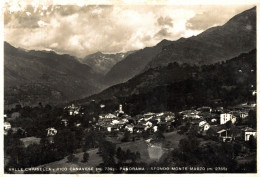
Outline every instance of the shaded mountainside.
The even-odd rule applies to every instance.
[[[225,61],[210,65],[198,66],[192,66],[185,64],[172,63],[167,66],[163,67],[152,68],[145,72],[137,76],[125,83],[116,85],[109,88],[98,94],[94,95],[82,100],[77,101],[74,103],[87,106],[93,99],[98,104],[106,104],[106,108],[114,107],[119,103],[123,103],[124,109],[126,112],[133,115],[138,113],[151,111],[156,112],[168,110],[173,111],[179,110],[193,106],[214,105],[214,100],[219,100],[217,104],[224,106],[236,104],[252,99],[252,95],[251,90],[254,90],[256,85],[256,49],[248,53],[242,54],[238,57]]]
[[[160,42],[160,43],[153,47],[147,47],[143,49],[129,55],[123,60],[114,65],[111,69],[106,75],[104,79],[104,83],[108,85],[112,85],[127,81],[129,79],[140,73],[149,62],[161,51],[163,46],[167,46],[172,42],[170,41],[164,40]]]
[[[125,58],[130,54],[134,52],[135,51],[128,51],[130,52],[111,54],[105,54],[101,52],[97,52],[93,54],[89,55],[88,54],[85,58],[78,60],[81,62],[88,65],[89,66],[97,73],[102,74],[100,75],[105,75],[115,64],[119,62]]]
[[[256,48],[256,6],[239,14],[230,19],[227,23],[222,26],[215,27],[211,28],[200,34],[186,39],[182,39],[172,43],[172,44],[165,47],[163,49],[147,66],[146,69],[153,67],[161,66],[165,66],[169,63],[176,62],[180,63],[201,64],[210,64],[221,61],[229,59],[237,56],[242,53],[251,51],[252,49]]]
[[[150,68],[153,68],[159,66],[167,66],[168,63],[178,62],[178,63],[201,64],[210,64],[229,59],[235,57],[244,52],[248,52],[256,48],[256,9],[255,7],[235,16],[222,26],[213,27],[196,36],[188,38],[182,38],[176,41],[170,41],[164,40],[155,46],[146,48],[138,51],[130,55],[120,62],[115,65],[107,74],[105,78],[106,83],[110,85],[124,82]]]
[[[77,61],[74,57],[67,55],[59,55],[53,52],[41,51],[26,51],[22,49],[18,49],[5,42],[4,47],[4,74],[5,104],[15,104],[19,102],[26,104],[34,104],[40,102],[56,103],[84,97],[99,91],[99,86],[95,81],[99,76],[94,73],[90,67]]]

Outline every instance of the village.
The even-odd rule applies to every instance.
[[[140,149],[131,148],[132,144],[137,143],[142,143],[147,145],[147,147],[152,147],[153,151],[148,148],[148,152],[149,162],[155,161],[159,161],[163,154],[178,147],[181,137],[186,137],[191,132],[199,138],[204,145],[208,142],[217,144],[224,143],[240,143],[241,149],[235,158],[239,161],[244,162],[251,160],[256,153],[256,140],[257,135],[256,126],[256,103],[250,102],[226,108],[220,107],[212,108],[209,106],[200,107],[173,113],[169,111],[157,113],[148,112],[143,114],[139,114],[135,116],[131,116],[125,113],[122,104],[118,105],[118,110],[104,114],[100,114],[96,117],[84,119],[86,113],[81,107],[73,104],[63,108],[63,112],[66,112],[66,116],[60,116],[56,119],[60,122],[53,125],[58,125],[45,128],[45,134],[50,144],[55,143],[55,136],[62,130],[70,127],[75,130],[80,129],[87,132],[103,132],[107,140],[115,144],[119,147],[124,146],[124,143],[128,142],[129,149],[132,151],[136,150],[143,151]],[[27,132],[25,128],[17,126],[17,124],[12,124],[15,120],[20,119],[21,115],[19,112],[13,112],[4,116],[4,134],[6,138],[12,134],[20,134],[20,142],[23,142],[25,149],[34,144],[40,144],[42,137]],[[141,152],[141,160],[145,160],[146,156]],[[99,109],[103,109],[106,105],[100,103]],[[248,148],[248,144],[252,144],[254,142],[255,146]],[[86,140],[81,137],[80,141]],[[82,152],[81,150],[76,152]],[[94,165],[90,163],[89,165]]]

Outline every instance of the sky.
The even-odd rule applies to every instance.
[[[176,40],[182,37],[189,37],[198,34],[211,27],[222,25],[235,15],[243,11],[253,7],[253,5],[157,5],[132,5],[128,4],[110,5],[93,5],[79,4],[73,5],[40,3],[41,1],[36,2],[20,1],[17,3],[11,3],[5,3],[4,10],[4,40],[15,46],[30,50],[52,50],[58,53],[66,53],[81,58],[98,51],[105,53],[117,53],[140,49],[146,47],[155,45],[164,39],[172,40]]]

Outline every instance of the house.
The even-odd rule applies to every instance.
[[[164,115],[163,111],[162,113],[157,113],[156,116],[159,117]]]
[[[76,127],[80,127],[81,125],[81,123],[75,123],[75,125]]]
[[[183,114],[183,118],[189,118],[196,119],[200,119],[200,116],[198,115],[200,112],[196,110],[187,110],[180,112],[182,116]]]
[[[165,121],[167,122],[173,120],[174,120],[174,116],[167,115],[169,116],[165,117]]]
[[[107,127],[107,131],[110,132],[119,131],[119,130],[118,126],[112,125]]]
[[[4,122],[4,135],[7,135],[8,134],[8,130],[12,129],[11,128],[11,124],[8,122]]]
[[[203,130],[205,131],[209,130],[210,126],[210,124],[206,123],[204,126]]]
[[[106,120],[107,119],[111,119],[116,118],[116,115],[112,114],[113,113],[109,113],[105,115]]]
[[[246,111],[233,111],[231,112],[234,116],[239,117],[243,119],[247,117],[248,116],[248,112]]]
[[[247,127],[247,128],[244,129],[243,132],[244,130],[245,141],[249,141],[251,134],[255,139],[257,134],[256,132],[257,131],[252,128]]]
[[[230,130],[223,129],[217,132],[217,133],[219,137],[219,140],[223,142],[231,142],[232,141],[232,137],[230,131]]]
[[[11,124],[8,122],[4,122],[4,130],[8,130],[11,129]]]
[[[64,108],[65,109],[69,110],[68,111],[70,116],[74,115],[78,115],[79,113],[80,107],[78,107],[73,104],[72,105]]]
[[[199,124],[199,126],[200,130],[205,131],[209,130],[210,126],[206,121],[201,121]]]
[[[144,131],[145,127],[144,125],[135,125],[134,128],[134,132],[138,133],[142,133]]]
[[[203,112],[210,112],[211,113],[212,112],[212,108],[207,106],[204,106],[199,108],[196,110]]]
[[[47,130],[47,136],[53,136],[57,134],[57,130],[55,128],[51,127],[45,130]]]
[[[225,124],[229,121],[231,121],[233,125],[236,121],[236,117],[229,113],[223,113],[225,114],[220,114],[220,124]]]
[[[145,126],[145,130],[147,130],[147,129],[152,127],[153,123],[149,121],[148,121],[144,124]]]
[[[66,127],[68,124],[68,119],[63,119],[61,120],[61,124],[62,124]]]
[[[154,126],[153,129],[154,132],[157,132],[158,130],[158,126]]]
[[[125,126],[125,129],[131,133],[135,132],[134,131],[134,126],[130,124],[129,124]]]

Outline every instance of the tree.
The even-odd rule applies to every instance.
[[[250,135],[248,143],[249,147],[251,150],[255,150],[256,148],[256,140],[253,135]]]
[[[121,141],[124,142],[128,142],[130,139],[130,132],[129,131],[125,131],[124,134],[124,135]]]
[[[230,129],[232,125],[232,123],[233,122],[230,121],[226,122],[225,127],[228,129]]]
[[[256,128],[257,121],[256,118],[256,111],[250,110],[248,114],[248,126],[253,127],[251,128]]]
[[[77,144],[76,140],[75,133],[68,129],[63,129],[65,130],[61,130],[55,135],[54,140],[55,145],[58,151],[66,155],[69,153],[73,153],[76,149],[77,148]]]
[[[89,158],[89,154],[86,152],[84,152],[83,157],[83,162],[88,162]]]
[[[116,152],[116,156],[119,161],[122,161],[123,153],[122,149],[120,148],[122,147],[118,147]]]
[[[75,162],[79,159],[77,158],[76,158],[74,154],[70,154],[67,158],[68,162]]]
[[[137,160],[140,160],[141,159],[141,155],[140,152],[136,152],[135,155]]]

